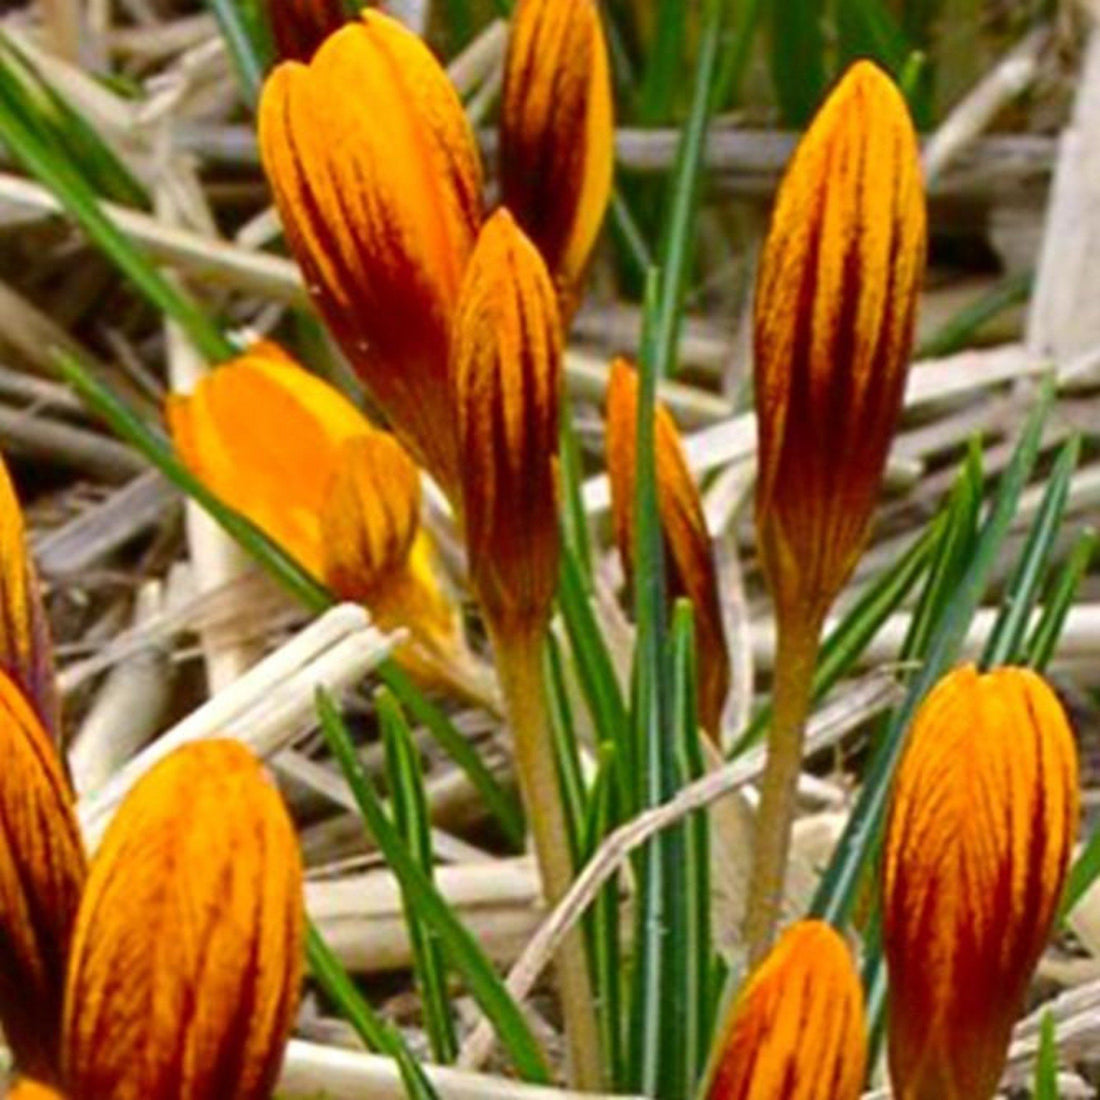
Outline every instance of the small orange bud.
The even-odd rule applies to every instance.
[[[1001,668],[984,675],[967,665],[947,674],[925,699],[914,721],[896,778],[884,847],[883,937],[890,982],[889,1051],[894,1094],[902,1100],[986,1100],[997,1091],[1013,1026],[1022,1006],[1032,973],[1047,940],[1061,894],[1077,826],[1078,777],[1075,741],[1060,703],[1041,677],[1023,668]]]
[[[253,755],[236,741],[214,740],[190,744],[170,754],[137,783],[119,810],[94,861],[78,917],[67,986],[62,1046],[65,1085],[72,1100],[174,1097],[178,1100],[267,1100],[274,1086],[299,998],[304,927],[302,870],[295,831],[280,797]]]
[[[500,168],[502,200],[541,252],[559,290],[564,320],[568,321],[579,299],[579,284],[608,205],[611,193],[614,149],[614,126],[611,83],[606,47],[596,0],[520,0],[514,14],[502,96]]]
[[[698,695],[700,724],[713,736],[717,736],[729,687],[730,668],[712,550],[700,497],[685,458],[676,425],[668,411],[659,402],[656,409],[655,430],[658,505],[669,576],[669,593],[672,598],[688,597],[694,605],[699,669]],[[622,359],[612,364],[607,397],[607,465],[611,488],[612,513],[617,545],[628,575],[632,572],[638,382],[634,369]]]
[[[473,136],[461,104],[444,71],[420,39],[395,20],[371,10],[327,39],[308,66],[290,61],[279,66],[265,84],[259,110],[260,149],[291,248],[302,267],[315,302],[400,439],[449,493],[458,483],[451,394],[447,379],[450,323],[481,219],[481,169]]]
[[[853,64],[825,103],[800,144],[780,188],[759,272],[755,309],[755,378],[759,433],[757,521],[762,559],[781,619],[819,620],[849,575],[863,547],[904,390],[926,247],[926,217],[917,140],[904,100],[890,78],[869,61]]]
[[[0,671],[0,758],[4,762],[0,789],[0,1021],[19,1070],[40,1080],[55,1081],[58,1073],[58,1044],[68,952],[87,870],[73,806],[73,796],[53,744],[16,683]]]
[[[556,590],[559,550],[554,476],[562,366],[562,332],[552,284],[540,255],[503,207],[485,223],[469,268],[456,315],[452,369],[462,464],[465,523],[473,585],[489,617],[512,628],[542,626]]]
[[[267,0],[266,7],[271,28],[280,59],[308,62],[325,39],[349,21],[349,13],[345,0]]]
[[[36,1081],[26,1078],[21,1078],[7,1094],[7,1100],[64,1100],[61,1094],[51,1088]]]
[[[828,923],[806,919],[788,928],[751,976],[730,1011],[706,1100],[857,1100],[863,1091],[866,1059],[865,1027],[862,990],[847,944]]]

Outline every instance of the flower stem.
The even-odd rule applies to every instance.
[[[547,901],[552,907],[566,894],[574,877],[564,811],[546,709],[542,664],[543,639],[541,630],[490,628],[491,638],[513,738],[517,771]],[[561,945],[556,962],[573,1085],[584,1092],[598,1090],[602,1085],[601,1058],[592,990],[583,937],[580,928],[574,928]]]
[[[780,618],[773,694],[774,708],[756,823],[752,870],[744,932],[751,967],[760,961],[771,947],[781,912],[807,717],[810,710],[814,669],[820,642],[820,619],[810,617],[791,622]]]

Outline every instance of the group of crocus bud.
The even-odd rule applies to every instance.
[[[998,1091],[1013,1027],[1056,914],[1077,829],[1078,781],[1075,743],[1063,709],[1046,681],[1028,669],[1000,668],[985,674],[965,665],[946,675],[924,701],[913,723],[894,785],[885,836],[882,875],[882,932],[889,979],[888,1038],[892,1094],[900,1100],[990,1100]],[[711,1100],[853,1100],[864,1090],[865,1040],[861,986],[850,953],[836,932],[817,921],[803,921],[789,928],[756,969],[732,1007],[719,1038],[706,1095]]]

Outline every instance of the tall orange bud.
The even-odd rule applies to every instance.
[[[325,39],[349,21],[349,11],[345,0],[267,0],[266,8],[270,25],[280,59],[308,62]]]
[[[95,859],[80,908],[67,987],[63,1037],[64,1084],[71,1100],[173,1096],[179,1100],[233,1097],[237,1100],[267,1100],[273,1089],[298,1002],[304,927],[302,870],[295,831],[279,795],[252,754],[237,742],[215,740],[191,744],[172,753],[140,780],[120,808]]]
[[[16,682],[0,671],[0,756],[4,767],[0,783],[0,1021],[19,1070],[44,1082],[57,1080],[59,1036],[67,959],[87,870],[74,810],[73,796],[52,742]]]
[[[890,982],[889,1053],[894,1095],[904,1100],[986,1100],[995,1094],[1005,1063],[1011,1032],[1056,913],[1077,828],[1078,772],[1074,739],[1061,705],[1042,677],[1021,668],[1002,668],[983,675],[966,665],[946,675],[926,698],[914,721],[896,779],[884,848],[883,935]]]
[[[557,449],[563,337],[553,286],[539,252],[502,207],[485,223],[470,263],[455,320],[452,372],[462,467],[462,498],[472,585],[484,611],[514,739],[517,770],[548,900],[556,903],[568,889],[573,876],[560,789],[545,708],[542,660],[544,636],[557,583],[559,550],[554,467]],[[559,973],[574,1083],[583,1088],[596,1088],[600,1077],[600,1057],[583,941],[572,933],[559,956]]]
[[[797,775],[821,627],[829,606],[848,578],[863,548],[904,390],[926,249],[926,218],[917,139],[904,100],[891,79],[869,61],[853,64],[827,100],[800,144],[780,188],[760,266],[755,305],[755,383],[760,447],[756,513],[760,557],[776,606],[778,649],[774,689],[775,711],[762,790],[746,931],[753,957],[758,959],[770,940],[782,897]]]
[[[665,548],[671,598],[688,597],[694,605],[699,671],[698,697],[700,723],[715,739],[719,736],[722,711],[729,690],[730,668],[713,555],[700,496],[685,459],[677,428],[670,414],[659,402],[656,409],[655,430],[658,507]],[[616,541],[628,574],[632,572],[638,380],[634,369],[622,359],[612,364],[607,397],[607,465],[611,488],[612,512]]]
[[[61,1094],[49,1087],[31,1079],[21,1078],[7,1094],[7,1100],[63,1100]]]
[[[565,321],[569,320],[579,300],[581,279],[611,196],[614,147],[614,124],[609,63],[596,0],[520,0],[514,13],[504,81],[500,133],[500,169],[502,200],[541,252],[559,290]]]
[[[481,219],[481,170],[474,139],[456,92],[423,42],[395,20],[371,10],[327,39],[308,66],[290,61],[279,66],[265,84],[259,110],[260,150],[291,247],[303,270],[315,302],[400,439],[448,492],[454,492],[458,481],[450,390],[447,380],[450,323]]]
[[[862,987],[847,944],[828,923],[807,919],[790,927],[753,973],[734,1004],[715,1054],[706,1100],[858,1100],[865,1081],[866,1045]]]

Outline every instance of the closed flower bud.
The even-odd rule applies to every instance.
[[[266,8],[271,29],[280,59],[308,62],[325,39],[349,21],[349,12],[345,0],[267,0]]]
[[[780,189],[760,266],[755,305],[755,379],[759,432],[757,519],[762,558],[780,618],[819,621],[850,574],[863,547],[904,390],[926,247],[926,218],[917,141],[904,100],[890,79],[870,62],[858,62],[848,71],[822,108],[797,149]]]
[[[579,299],[579,285],[609,201],[612,183],[614,132],[611,83],[606,47],[596,0],[519,0],[514,15],[502,96],[500,176],[503,201],[541,252],[559,290],[564,320],[568,321]]]
[[[137,783],[120,808],[95,859],[79,913],[68,980],[62,1045],[65,1088],[71,1100],[142,1098],[266,1100],[272,1093],[299,999],[304,924],[302,870],[295,831],[278,794],[251,753],[238,742],[217,740],[193,743],[170,754]]]
[[[1056,913],[1077,826],[1078,782],[1075,742],[1060,703],[1042,678],[1026,669],[1002,668],[983,675],[968,665],[946,675],[929,695],[916,715],[896,778],[884,847],[883,936],[890,983],[889,1054],[894,1095],[901,1100],[987,1100],[997,1092],[1013,1027]]]
[[[556,590],[559,550],[554,476],[562,364],[562,333],[553,288],[541,256],[503,208],[485,224],[469,268],[456,315],[452,372],[462,461],[465,524],[472,581],[488,617],[509,627],[542,627]]]
[[[261,153],[288,239],[320,311],[400,439],[449,493],[457,483],[451,392],[447,382],[450,323],[481,219],[481,170],[473,136],[456,92],[423,42],[394,19],[370,10],[326,40],[308,66],[290,62],[280,65],[266,83],[258,112]]]
[[[790,926],[755,970],[734,1004],[720,1042],[706,1100],[856,1100],[862,1093],[865,1075],[866,1047],[862,988],[847,945],[831,925],[809,919]]]
[[[664,542],[671,598],[688,597],[694,606],[699,676],[698,692],[700,724],[716,738],[729,685],[730,669],[712,549],[699,493],[689,470],[674,421],[665,408],[658,403],[655,422],[656,463],[659,516]],[[633,517],[636,480],[637,375],[631,366],[620,359],[612,365],[607,398],[607,466],[610,480],[613,521],[617,545],[628,575],[633,571]]]
[[[7,1094],[7,1100],[64,1100],[60,1093],[49,1087],[31,1079],[21,1078]]]
[[[55,748],[15,681],[0,672],[0,758],[4,766],[0,782],[0,1021],[19,1070],[41,1081],[56,1081],[58,1070],[58,1046],[67,960],[86,870],[71,792]]]

